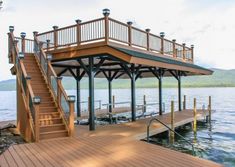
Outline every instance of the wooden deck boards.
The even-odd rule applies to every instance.
[[[96,131],[89,132],[86,126],[76,126],[76,137],[72,138],[67,138],[48,140],[37,143],[33,143],[17,145],[12,146],[0,156],[0,167],[11,166],[69,166],[82,166],[86,167],[93,166],[98,167],[109,166],[124,166],[128,167],[132,166],[149,167],[149,166],[170,167],[180,166],[185,167],[202,167],[206,166],[210,167],[220,166],[219,164],[206,160],[195,157],[159,146],[136,140],[146,136],[146,124],[150,118],[146,118],[135,122],[113,125],[98,126]],[[175,119],[178,125],[184,124],[185,120],[192,122],[192,111],[184,111],[182,112],[176,112]],[[169,123],[169,113],[159,118],[166,123]],[[154,123],[152,127],[152,133],[155,133],[154,129],[159,129],[163,128],[158,123]]]

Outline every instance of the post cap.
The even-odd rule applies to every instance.
[[[39,32],[35,31],[34,30],[33,35],[37,35],[38,33]]]
[[[108,8],[104,8],[106,9],[103,9],[103,15],[105,16],[109,16],[110,14],[110,10]]]
[[[132,25],[134,23],[132,21],[128,21],[127,23],[128,25]]]
[[[9,26],[9,31],[12,32],[14,31],[14,26]]]
[[[25,32],[21,32],[20,36],[22,37],[20,38],[25,38],[26,37],[26,33]]]
[[[68,98],[68,102],[75,102],[75,96],[73,95],[69,95]]]
[[[191,48],[194,48],[194,45],[191,45]]]
[[[33,99],[33,103],[36,104],[40,104],[41,102],[41,98],[38,96],[34,96]]]
[[[78,19],[74,21],[78,24],[82,22],[82,20]]]
[[[59,28],[58,26],[54,25],[52,28],[55,30]]]
[[[176,42],[176,39],[172,39],[172,42]]]
[[[160,37],[164,38],[165,37],[165,33],[164,32],[160,32]]]
[[[144,30],[148,33],[150,32],[150,29],[148,28]]]
[[[21,51],[18,55],[19,60],[20,59],[24,59],[24,53],[22,52]]]
[[[47,55],[47,60],[50,60],[48,61],[52,60],[52,55],[50,54]]]

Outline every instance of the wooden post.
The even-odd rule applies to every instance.
[[[144,95],[143,98],[143,113],[146,113],[146,95]]]
[[[69,108],[69,136],[72,137],[74,136],[74,110],[75,96],[71,95],[73,96],[68,96]]]
[[[194,45],[191,45],[191,61],[194,62]]]
[[[146,41],[147,39],[147,49],[149,52],[150,48],[149,43],[149,39],[150,29],[146,29],[147,37]]]
[[[131,31],[132,27],[132,23],[133,24],[130,20],[128,23],[127,21],[128,27],[128,45],[131,46],[132,46],[132,29]]]
[[[184,95],[183,108],[183,110],[186,110],[186,95]]]
[[[211,122],[211,96],[209,96],[209,103],[208,107],[209,113],[209,122]]]
[[[54,32],[54,48],[56,49],[58,46],[58,30],[57,32],[58,26],[53,26]]]
[[[164,54],[164,41],[165,33],[163,32],[160,33],[161,41],[161,54]]]
[[[39,125],[40,127],[39,122],[39,111],[40,113],[39,108],[39,106],[41,102],[41,98],[39,96],[35,96],[34,98],[33,96],[33,101],[35,116],[34,120],[35,122],[35,142],[39,142],[40,130]]]
[[[80,23],[83,22],[79,19],[75,20],[77,24],[77,45],[78,47],[81,43],[81,27]]]
[[[21,32],[22,43],[21,44],[21,49],[22,53],[25,53],[25,41],[26,33],[25,32]]]
[[[61,105],[61,92],[60,88],[62,77],[57,77],[57,102],[60,107]]]
[[[177,57],[176,54],[177,54],[176,51],[175,42],[177,41],[174,39],[172,40],[173,44],[173,57],[176,58]]]
[[[186,55],[185,48],[186,44],[185,43],[181,44],[183,45],[183,60],[186,60]]]
[[[174,101],[171,101],[171,129],[174,130]],[[173,143],[174,143],[174,132],[172,131],[170,131],[170,142]]]
[[[113,97],[112,103],[112,107],[115,108],[115,96],[113,94],[112,98]]]
[[[197,115],[196,102],[196,98],[194,98],[194,104],[193,113],[194,117],[193,126],[193,130],[195,134],[197,130]]]
[[[110,13],[110,10],[108,9],[103,9],[103,13],[105,22],[105,42],[107,45],[109,38],[109,21],[108,17]]]

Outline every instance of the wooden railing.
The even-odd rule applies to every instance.
[[[74,134],[73,133],[74,111],[74,106],[71,106],[70,101],[61,83],[61,77],[58,77],[53,68],[51,64],[51,55],[46,55],[46,54],[42,48],[43,44],[37,39],[36,31],[34,34],[34,49],[35,55],[39,64],[44,75],[43,75],[49,87],[54,99],[57,103],[56,103],[58,107],[62,117],[64,123],[70,135]]]
[[[15,69],[17,73],[17,83],[18,81],[20,91],[23,98],[24,105],[28,116],[29,116],[29,123],[31,128],[32,134],[33,137],[36,142],[39,141],[39,105],[38,100],[40,100],[40,98],[35,96],[30,82],[30,76],[28,76],[23,63],[24,54],[20,53],[18,47],[19,46],[17,38],[14,37],[13,32],[9,32],[11,33],[8,33],[9,37],[9,48],[11,48],[9,55],[11,55],[11,59],[14,63]]]
[[[81,23],[82,22],[77,22],[77,24],[61,28],[59,28],[56,26],[53,27],[54,30],[42,33],[37,34],[37,39],[43,43],[43,48],[50,50],[72,46],[83,45],[88,43],[92,43],[104,41],[108,44],[108,42],[113,42],[125,45],[128,45],[133,47],[150,51],[158,53],[178,59],[189,62],[193,62],[193,46],[187,48],[186,45],[176,43],[175,40],[169,40],[165,39],[163,34],[160,36],[155,35],[150,33],[150,29],[142,30],[132,26],[131,21],[126,24],[105,16],[105,17]]]

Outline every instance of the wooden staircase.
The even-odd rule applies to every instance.
[[[30,82],[35,96],[39,96],[41,99],[41,101],[39,109],[39,140],[49,139],[53,138],[62,137],[67,137],[68,135],[68,131],[63,120],[56,103],[54,100],[46,81],[45,80],[43,76],[43,74],[37,62],[36,57],[32,54],[25,54],[25,56],[23,62],[27,73],[31,78]]]

